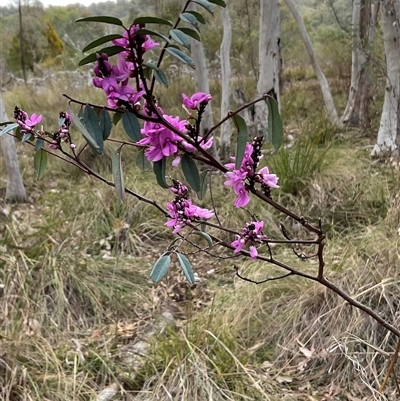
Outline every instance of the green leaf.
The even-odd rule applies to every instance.
[[[185,12],[179,15],[181,20],[191,24],[197,28],[198,28],[198,22],[199,22],[196,17],[192,12]]]
[[[104,53],[108,55],[108,56],[112,56],[117,54],[127,49],[123,48],[125,47],[117,46],[111,46],[109,47],[103,48],[94,53],[92,53],[86,57],[81,60],[78,64],[80,66],[86,65],[86,64],[94,62],[97,60],[97,54],[101,54]]]
[[[40,180],[43,176],[47,165],[47,154],[42,148],[35,153],[34,160],[34,168],[35,176],[36,180]]]
[[[190,40],[186,34],[177,29],[172,29],[170,32],[170,36],[178,43],[182,45],[188,49],[190,52],[191,48],[191,45]]]
[[[105,43],[109,42],[116,39],[122,38],[123,37],[119,34],[111,34],[97,39],[93,41],[85,47],[84,47],[82,51],[83,53]]]
[[[119,198],[123,201],[124,201],[125,197],[125,191],[123,174],[122,167],[122,161],[121,157],[122,149],[123,144],[118,148],[117,148],[113,156],[112,161],[112,171],[114,182],[115,187]]]
[[[39,138],[39,140],[38,138],[35,144],[35,150],[37,151],[41,149],[43,147],[44,143],[44,139]]]
[[[99,116],[99,125],[103,140],[107,140],[110,135],[111,131],[112,125],[111,117],[106,109],[102,109]]]
[[[166,50],[169,53],[176,58],[185,63],[189,65],[190,67],[195,68],[195,64],[192,58],[190,57],[180,50],[171,47],[167,47]]]
[[[151,271],[150,276],[153,282],[156,283],[160,282],[165,276],[167,273],[171,262],[171,258],[170,255],[163,254],[156,262],[153,267]]]
[[[185,153],[182,158],[182,170],[187,181],[193,189],[198,193],[201,189],[201,185],[200,176],[196,164],[192,158],[188,153]]]
[[[189,36],[198,41],[202,41],[201,40],[200,36],[198,32],[190,28],[182,27],[180,28],[176,28],[180,31],[184,33]]]
[[[125,112],[123,115],[122,120],[123,126],[128,136],[135,142],[139,141],[141,138],[141,129],[139,121],[135,115],[133,113],[129,112]]]
[[[99,121],[97,114],[93,108],[87,105],[84,109],[83,116],[83,123],[87,130],[87,131],[92,138],[96,144],[96,148],[95,146],[94,149],[98,154],[102,154],[104,149],[104,145],[103,134],[100,128]]]
[[[199,22],[203,24],[207,23],[206,22],[205,17],[204,19],[203,15],[196,11],[187,11],[186,14],[188,13],[193,15],[197,20]]]
[[[26,143],[27,141],[32,139],[33,141],[34,137],[33,135],[29,133],[25,133],[23,136],[21,141],[23,142],[21,143]]]
[[[140,18],[136,18],[133,22],[133,24],[156,24],[173,26],[173,23],[170,21],[165,19],[154,17],[138,17]]]
[[[214,15],[214,11],[213,6],[209,1],[205,0],[192,0],[193,2],[198,4],[204,8],[212,15]]]
[[[7,121],[5,122],[0,122],[0,127],[6,125],[13,124],[17,124],[13,121]]]
[[[153,172],[155,173],[158,184],[163,188],[169,188],[169,186],[166,181],[166,159],[165,157],[159,161],[153,162]]]
[[[225,1],[221,0],[208,0],[209,2],[220,6],[225,8],[226,6],[226,5]]]
[[[234,120],[238,132],[236,148],[235,167],[237,169],[239,169],[243,159],[245,148],[246,150],[247,138],[247,128],[246,123],[242,117],[237,114],[236,113],[233,117],[233,122]]]
[[[13,123],[4,128],[0,131],[0,137],[4,135],[13,130],[19,126],[17,123]]]
[[[121,119],[122,119],[123,115],[123,113],[115,112],[112,119],[113,124],[116,126]]]
[[[268,107],[268,140],[273,144],[274,149],[276,153],[282,145],[283,137],[283,125],[282,120],[280,115],[277,101],[273,97],[268,97],[266,100]]]
[[[135,36],[140,35],[154,35],[159,37],[166,41],[167,43],[171,43],[171,40],[166,36],[162,34],[151,30],[145,29],[144,28],[135,32]]]
[[[211,239],[210,235],[203,231],[195,231],[192,233],[201,237],[206,240],[209,246],[209,248],[212,248],[213,244],[212,237]]]
[[[70,115],[74,124],[77,128],[82,134],[89,145],[93,149],[98,153],[99,153],[100,149],[97,143],[94,138],[90,135],[87,129],[83,124],[81,120],[75,113],[72,109],[72,108],[68,106],[68,112]]]
[[[143,171],[147,171],[150,169],[151,165],[144,153],[146,149],[142,148],[138,153],[137,157],[136,158],[136,166],[143,170]]]
[[[150,62],[146,62],[141,65],[143,65],[148,67],[153,71],[155,79],[162,85],[167,88],[168,88],[168,80],[166,76],[162,70],[154,64]]]
[[[204,170],[200,175],[200,189],[197,193],[197,196],[199,200],[202,200],[204,197],[207,191],[209,179],[208,178],[208,170]]]
[[[122,21],[117,18],[109,16],[94,16],[90,17],[83,17],[79,18],[74,22],[96,22],[105,23],[113,25],[123,26],[123,25]]]
[[[191,265],[189,261],[186,256],[178,252],[177,253],[178,259],[181,266],[183,272],[186,278],[191,285],[195,284],[195,279],[193,270]]]
[[[247,127],[245,121],[240,115],[236,114],[233,117],[236,127],[238,131],[237,142],[236,154],[235,159],[235,169],[239,169],[244,156],[245,149],[247,142],[248,138]]]

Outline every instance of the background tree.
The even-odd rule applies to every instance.
[[[231,21],[228,9],[230,2],[227,2],[227,8],[220,8],[223,25],[223,38],[220,49],[221,69],[221,83],[222,87],[221,92],[221,119],[226,116],[230,109],[231,83],[231,76],[230,53],[232,37],[232,30]],[[223,160],[227,160],[230,155],[231,129],[230,119],[221,126],[219,151]]]

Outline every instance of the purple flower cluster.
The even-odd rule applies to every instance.
[[[137,67],[143,60],[143,54],[160,44],[154,42],[148,35],[136,34],[142,27],[138,25],[133,25],[130,29],[124,32],[122,38],[113,40],[113,43],[126,49],[118,54],[118,58],[117,65],[111,65],[106,54],[97,54],[97,63],[94,69],[95,76],[93,79],[93,85],[104,90],[107,98],[108,107],[115,108],[121,105],[121,100],[133,105],[141,100],[145,93],[144,89],[140,85],[136,85],[136,89],[129,85],[130,78],[137,78]]]
[[[173,233],[177,233],[188,224],[200,219],[209,219],[215,214],[210,210],[201,208],[193,204],[191,200],[188,197],[188,188],[177,180],[173,180],[174,186],[170,189],[176,196],[172,202],[167,203],[167,206],[171,219],[164,224],[169,227],[174,227]]]
[[[29,133],[33,134],[34,129],[36,125],[40,123],[42,119],[42,115],[38,115],[34,113],[29,117],[28,113],[22,110],[17,107],[15,107],[14,113],[14,117],[17,123],[21,128],[21,133],[24,134],[29,134]]]
[[[253,187],[257,182],[269,188],[280,188],[277,184],[279,178],[274,174],[270,174],[268,167],[265,167],[256,172],[257,167],[262,157],[261,152],[261,138],[256,137],[252,144],[248,143],[246,145],[244,155],[239,169],[236,169],[234,162],[226,164],[225,167],[232,170],[225,173],[226,178],[225,185],[228,186],[232,186],[237,197],[234,203],[235,207],[244,207],[250,202],[249,188]],[[234,157],[230,158],[234,161]]]
[[[183,106],[188,109],[192,109],[194,110],[198,109],[198,107],[202,106],[206,106],[208,103],[212,98],[212,96],[203,92],[197,92],[189,98],[186,94],[182,94],[183,102]]]
[[[70,134],[69,129],[72,123],[71,117],[68,113],[64,111],[59,113],[59,121],[60,127],[58,131],[53,134],[53,139],[49,146],[49,148],[53,149],[57,149],[61,147],[61,142],[70,143],[70,148],[75,150],[76,146],[71,142],[71,138]]]
[[[246,227],[241,230],[240,235],[236,240],[230,244],[235,247],[234,253],[240,253],[245,246],[249,245],[249,252],[252,259],[256,259],[258,255],[257,249],[255,245],[258,243],[262,243],[267,237],[262,233],[264,223],[263,221],[255,221],[248,223],[246,223]]]

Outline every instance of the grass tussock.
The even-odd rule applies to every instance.
[[[321,400],[328,395],[332,399],[352,400],[370,396],[382,382],[391,354],[396,346],[395,339],[364,313],[347,305],[342,299],[314,283],[295,277],[274,281],[258,286],[236,278],[231,264],[237,264],[241,274],[256,280],[279,276],[283,272],[264,264],[234,258],[216,248],[216,258],[197,253],[193,246],[187,249],[199,280],[193,288],[188,286],[175,263],[166,279],[157,286],[152,285],[148,277],[152,264],[174,239],[162,213],[131,196],[122,204],[111,187],[79,174],[59,160],[50,158],[46,175],[42,181],[33,181],[32,148],[18,145],[20,163],[31,202],[25,205],[0,205],[0,399],[8,401],[39,401],[99,400],[101,391],[113,393],[113,400],[269,400]],[[280,189],[272,191],[273,198],[314,223],[320,218],[327,235],[326,256],[326,274],[329,279],[364,304],[372,308],[393,325],[398,326],[400,276],[398,272],[400,208],[398,168],[394,165],[373,162],[368,153],[369,139],[355,131],[337,130],[328,124],[324,115],[315,106],[321,98],[313,80],[299,81],[307,71],[292,72],[288,91],[283,94],[283,119],[295,145],[265,157],[263,162],[280,177]],[[56,121],[57,114],[67,104],[52,87],[26,95],[26,90],[16,89],[4,95],[10,116],[15,103],[30,112],[45,112],[44,121]],[[144,173],[135,166],[136,149],[124,149],[125,186],[165,206],[171,194],[157,187],[152,171]],[[212,173],[214,203],[222,224],[237,231],[249,219],[249,211],[234,209],[232,193],[223,183],[224,177]],[[300,226],[255,200],[251,205],[251,213],[263,219],[270,236],[279,236],[281,222],[293,236],[304,236]],[[180,113],[180,92],[190,93],[195,89],[191,79],[182,80],[179,87],[171,84],[170,97],[160,91],[161,105],[171,113]],[[291,249],[276,245],[272,250],[278,259],[313,275],[318,265],[311,259],[305,262],[296,258]],[[103,103],[102,91],[70,90],[71,96],[96,103]],[[93,168],[111,180],[107,162],[93,161]],[[386,399],[396,399],[391,382]],[[210,194],[198,205],[210,208]],[[233,241],[232,234],[221,234],[222,240]],[[217,94],[212,98],[219,104],[218,83],[214,83]],[[117,136],[126,135],[118,128]]]

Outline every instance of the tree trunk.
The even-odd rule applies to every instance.
[[[22,15],[22,11],[21,0],[19,0],[18,4],[19,20],[19,31],[20,49],[21,67],[24,81],[27,82],[26,69],[25,62],[24,47],[23,28]]]
[[[259,76],[257,84],[257,95],[261,96],[265,94],[271,94],[277,101],[280,106],[280,90],[279,85],[280,63],[280,25],[279,0],[260,0],[259,41]],[[268,125],[267,120],[268,109],[265,102],[260,102],[255,105],[255,123],[256,135],[261,136],[265,134]]]
[[[27,197],[19,167],[18,159],[14,137],[8,134],[1,136],[0,140],[7,176],[7,185],[5,199],[11,202],[25,202]],[[5,109],[2,97],[0,92],[0,121],[8,121],[8,118]]]
[[[371,81],[370,71],[371,67],[371,49],[374,36],[374,31],[376,20],[376,10],[378,3],[372,4],[372,0],[353,0],[352,31],[353,36],[352,43],[352,63],[351,82],[348,101],[342,117],[342,122],[355,126],[367,127],[369,124],[369,109]]]
[[[320,85],[328,117],[332,124],[337,126],[341,126],[342,124],[338,116],[331,93],[329,85],[327,80],[325,76],[320,67],[313,50],[311,42],[305,27],[304,22],[297,9],[293,0],[284,0],[286,4],[293,16],[299,29],[300,33],[308,54],[310,58],[311,63]]]
[[[382,22],[387,69],[387,76],[384,101],[377,141],[371,153],[372,156],[381,156],[389,153],[398,153],[398,131],[400,104],[399,105],[400,83],[400,35],[399,26],[400,20],[399,9],[395,7],[393,0],[382,0],[381,4],[382,8]]]
[[[223,39],[220,48],[222,90],[221,111],[221,119],[226,116],[230,109],[231,80],[230,52],[232,36],[232,30],[228,7],[229,3],[228,2],[226,8],[221,7],[220,9],[223,25]],[[223,160],[228,160],[230,155],[231,128],[230,119],[221,126],[220,140],[219,142],[220,154]]]
[[[208,77],[208,73],[204,51],[203,47],[202,42],[196,41],[195,39],[191,39],[191,54],[195,64],[195,70],[196,92],[204,92],[208,94],[210,93]],[[204,113],[203,113],[200,127],[201,135],[204,136],[207,132],[213,125],[212,108],[210,102],[206,108]],[[210,153],[215,159],[219,160],[216,144],[214,139]],[[191,10],[195,10],[194,4],[192,2],[187,9]]]

